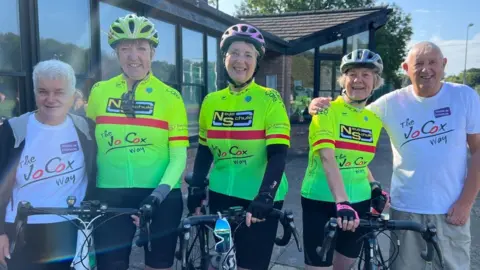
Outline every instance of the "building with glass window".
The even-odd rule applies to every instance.
[[[291,99],[302,95],[315,96],[338,95],[339,91],[335,79],[342,54],[354,48],[375,48],[374,39],[375,30],[385,24],[390,10],[384,7],[369,9],[296,13],[273,16],[234,18],[209,6],[205,0],[10,0],[0,0],[0,17],[2,21],[0,25],[0,93],[7,98],[0,105],[0,116],[9,117],[35,109],[33,92],[32,71],[35,64],[43,60],[55,58],[71,63],[77,74],[77,88],[87,99],[91,86],[98,81],[108,79],[121,72],[113,51],[107,43],[107,34],[110,24],[117,18],[133,12],[151,18],[158,28],[160,41],[152,66],[153,74],[182,93],[187,108],[192,140],[196,138],[199,108],[202,100],[206,94],[226,86],[222,60],[219,50],[219,39],[226,27],[244,20],[262,29],[268,47],[266,56],[256,77],[257,82],[279,90],[290,110]]]

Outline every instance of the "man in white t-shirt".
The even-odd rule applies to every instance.
[[[391,219],[411,220],[425,224],[434,223],[437,229],[440,247],[444,257],[445,269],[470,269],[470,213],[480,187],[480,97],[473,89],[465,85],[442,82],[445,66],[447,62],[438,46],[430,42],[422,42],[413,46],[402,66],[413,84],[392,92],[381,97],[367,107],[380,117],[390,138],[393,152],[393,171],[391,187]],[[396,233],[401,243],[398,257],[392,266],[393,270],[408,269],[424,269],[426,265],[419,254],[425,247],[425,242],[417,232],[400,231]],[[309,112],[314,113],[324,106],[325,100],[314,99],[310,105]],[[435,257],[433,269],[439,269],[439,260]],[[467,165],[468,149],[471,155],[470,166]]]

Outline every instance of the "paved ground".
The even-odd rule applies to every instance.
[[[295,217],[295,222],[298,228],[300,235],[302,235],[302,227],[300,197],[300,189],[302,180],[307,166],[308,152],[308,126],[304,125],[302,126],[293,126],[292,131],[292,146],[290,150],[286,171],[289,183],[289,192],[285,201],[284,207],[293,210]],[[392,157],[389,139],[386,134],[382,134],[377,150],[376,156],[370,168],[377,181],[382,182],[383,186],[388,190],[392,169]],[[299,253],[292,239],[289,245],[285,247],[275,247],[272,256],[272,269],[277,270],[303,269],[303,253]],[[472,269],[480,269],[480,204],[478,200],[472,212],[472,221],[471,225],[472,231]],[[134,247],[131,260],[132,264],[131,269],[143,269],[143,255],[141,251]],[[380,245],[386,257],[388,257],[388,252],[389,242],[386,237],[380,237]],[[189,159],[187,171],[191,171],[195,150],[189,151]]]

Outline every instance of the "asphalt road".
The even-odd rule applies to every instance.
[[[293,210],[295,217],[295,222],[299,232],[302,236],[302,215],[300,201],[300,193],[301,183],[307,166],[308,154],[308,126],[304,125],[300,126],[293,126],[291,135],[292,140],[286,168],[286,172],[289,183],[289,191],[283,207]],[[386,133],[383,133],[378,144],[376,156],[371,165],[370,168],[377,181],[381,182],[385,189],[389,189],[392,170],[392,153],[389,139]],[[303,269],[304,263],[303,254],[298,251],[292,239],[288,246],[284,247],[275,247],[272,256],[271,265],[272,269],[278,270],[283,269]],[[472,211],[471,227],[472,231],[472,246],[471,250],[472,260],[472,269],[480,269],[480,203],[477,201]],[[131,269],[143,269],[143,252],[137,248],[133,248],[131,259]],[[388,257],[389,241],[386,236],[381,236],[379,240],[382,252]],[[189,153],[188,172],[192,169],[195,150],[191,150]],[[280,227],[278,232],[281,233]]]

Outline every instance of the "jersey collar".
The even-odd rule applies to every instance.
[[[359,112],[361,112],[363,109],[358,108],[354,106],[353,106],[346,102],[343,95],[339,95],[335,101],[339,103],[344,104],[344,106],[349,108],[349,109]]]
[[[253,81],[242,90],[237,92],[238,91],[234,91],[230,89],[231,85],[230,85],[227,87],[229,91],[230,94],[235,96],[239,96],[245,94],[243,93],[249,92],[247,91],[256,85]]]

